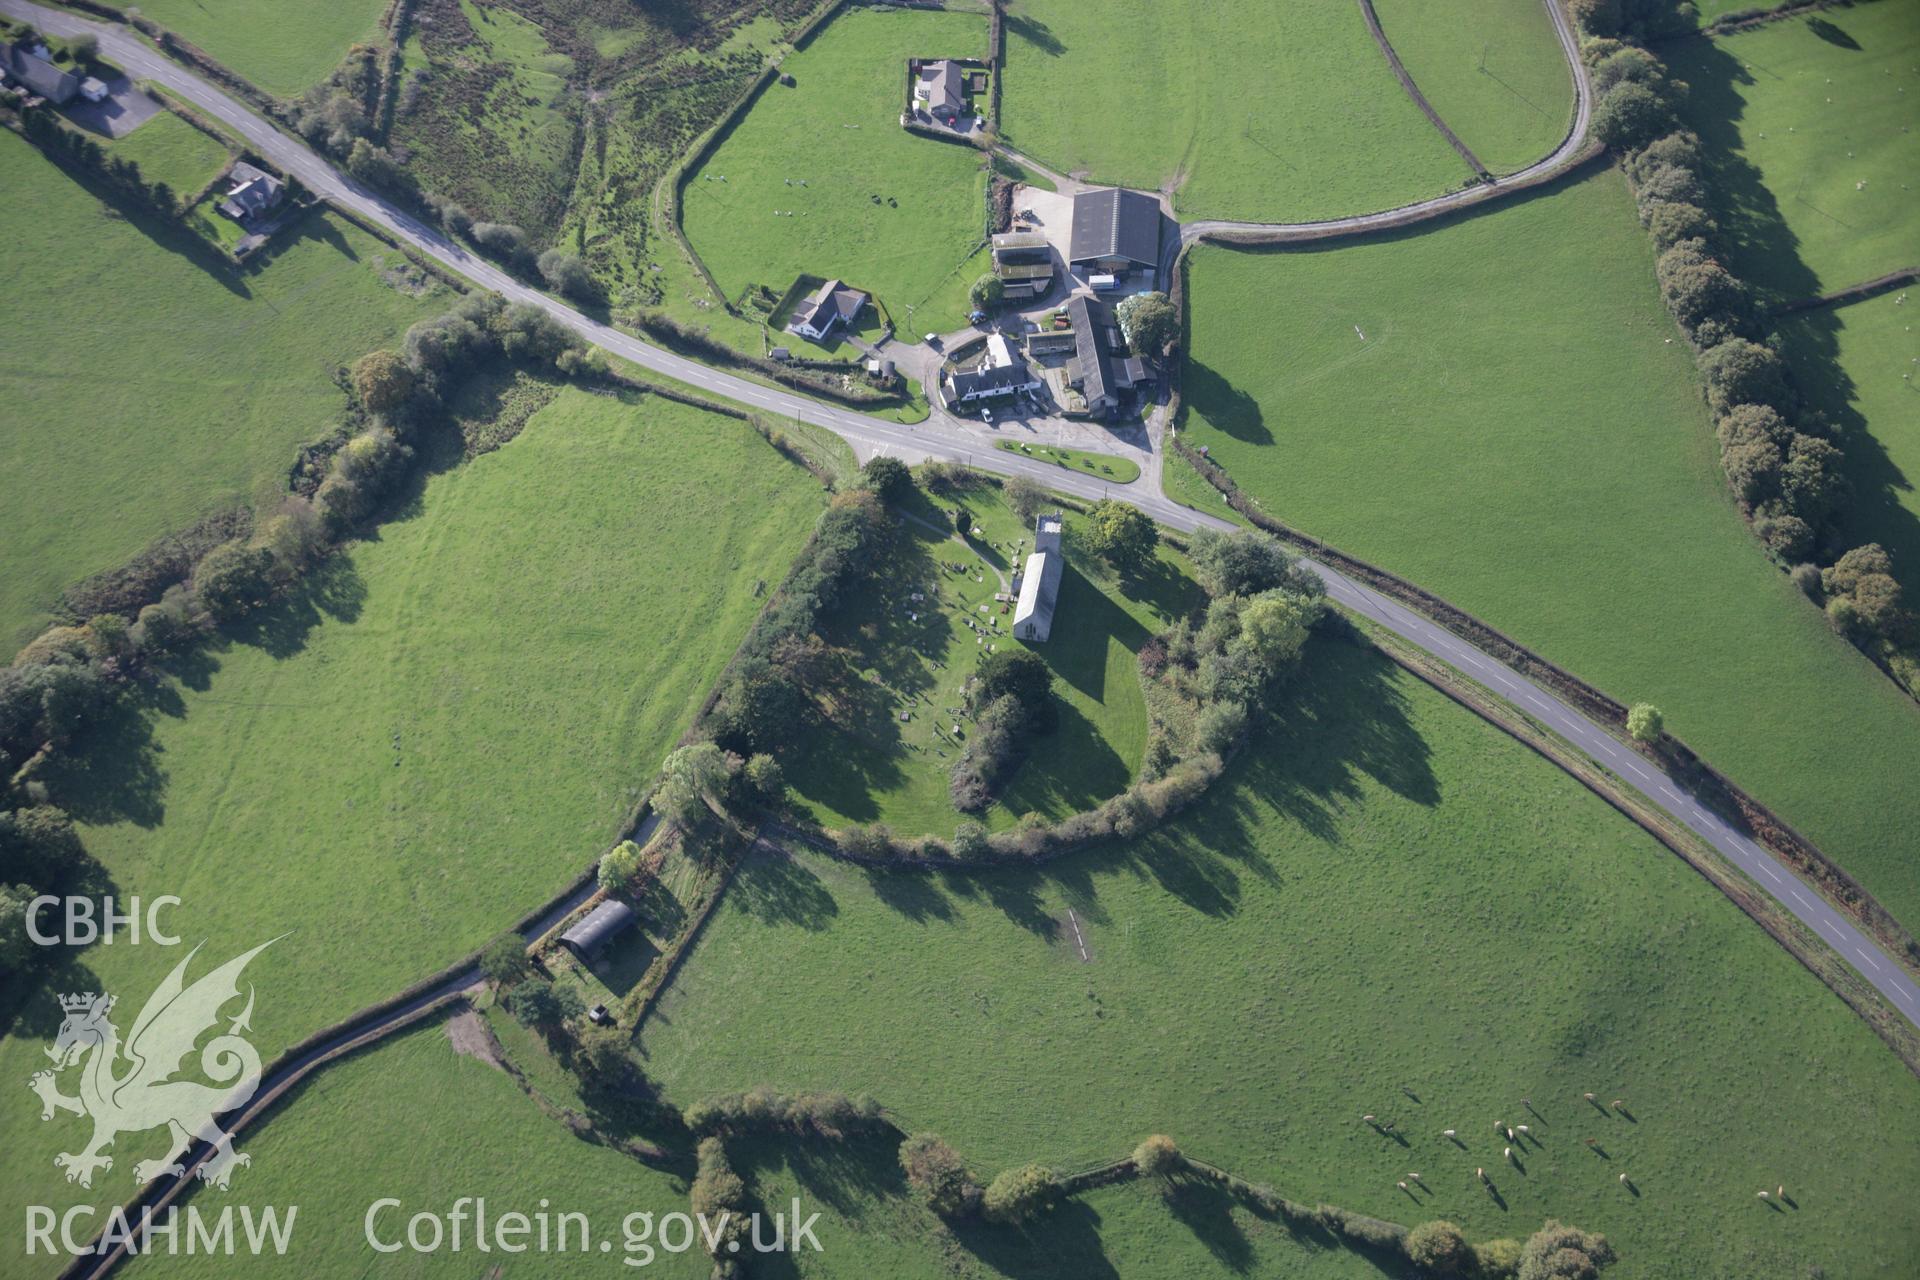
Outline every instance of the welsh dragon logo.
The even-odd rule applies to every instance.
[[[246,965],[277,938],[252,949],[187,985],[183,977],[199,946],[180,962],[146,1001],[123,1044],[110,1016],[117,1003],[115,996],[89,993],[60,996],[65,1018],[49,1054],[55,1067],[34,1073],[28,1085],[41,1098],[43,1122],[62,1110],[93,1119],[93,1138],[81,1152],[56,1154],[53,1164],[66,1170],[66,1180],[91,1188],[95,1170],[111,1171],[114,1159],[102,1153],[121,1135],[166,1127],[171,1147],[161,1159],[137,1161],[133,1170],[136,1184],[184,1171],[181,1159],[196,1138],[215,1148],[197,1170],[199,1178],[226,1190],[234,1167],[250,1164],[251,1157],[236,1151],[215,1117],[247,1103],[261,1079],[261,1061],[255,1049],[239,1034],[249,1028],[255,998],[249,985],[244,1009],[199,1050],[200,1070],[214,1085],[174,1078],[204,1032],[219,1023],[222,1008],[240,995],[238,980]],[[78,1097],[60,1092],[59,1074],[80,1065]]]

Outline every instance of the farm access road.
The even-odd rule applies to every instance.
[[[1075,497],[1097,501],[1109,488],[1100,480],[992,447],[993,434],[956,420],[899,426],[718,371],[615,330],[520,282],[341,173],[299,140],[277,130],[205,80],[150,49],[126,30],[19,0],[0,0],[0,11],[59,36],[94,34],[103,55],[136,77],[151,80],[218,119],[269,161],[319,194],[386,228],[391,235],[508,300],[537,306],[609,354],[735,403],[832,430],[865,455],[889,453],[909,461],[945,458],[1004,475],[1020,475]],[[1757,843],[1705,809],[1672,778],[1546,689],[1480,652],[1467,641],[1365,585],[1307,558],[1335,602],[1366,617],[1482,684],[1584,753],[1702,839],[1823,940],[1911,1022],[1920,1027],[1920,987],[1869,938]],[[1196,223],[1181,231],[1195,239],[1212,228],[1296,232],[1301,240],[1362,233],[1476,204],[1516,188],[1496,184],[1477,187],[1385,213],[1292,227],[1276,224]],[[1579,88],[1575,128],[1554,154],[1522,174],[1558,172],[1588,155],[1589,88],[1565,16],[1548,0]],[[1146,486],[1128,499],[1156,521],[1179,531],[1232,528],[1223,520],[1182,506]],[[341,1033],[342,1042],[363,1040],[378,1027],[362,1024]]]

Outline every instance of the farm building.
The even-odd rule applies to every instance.
[[[1163,217],[1159,201],[1148,193],[1112,188],[1083,192],[1074,196],[1069,258],[1071,267],[1089,272],[1120,273],[1135,269],[1154,270],[1159,263]]]
[[[1044,294],[1050,286],[1054,272],[1052,249],[1044,234],[1033,231],[1016,231],[993,235],[992,240],[992,254],[995,274],[1004,282],[1007,299],[1033,298]]]
[[[1106,419],[1120,406],[1122,394],[1153,381],[1153,374],[1141,358],[1124,354],[1124,340],[1109,308],[1103,301],[1086,293],[1074,296],[1067,305],[1074,348],[1065,368],[1065,382],[1085,403],[1068,406],[1068,413]],[[1029,336],[1029,351],[1035,350],[1036,339],[1044,350],[1056,350],[1064,346],[1054,332]]]
[[[624,903],[610,899],[604,901],[566,931],[559,941],[582,962],[590,965],[604,947],[633,924],[636,918],[635,912]]]
[[[279,203],[284,194],[284,182],[244,161],[234,165],[229,175],[232,184],[225,199],[218,205],[219,210],[229,217],[242,222],[269,211]]]
[[[850,328],[869,300],[865,292],[847,286],[838,279],[828,281],[796,308],[787,327],[790,331],[813,340],[823,340],[837,327]]]
[[[1028,558],[1021,578],[1012,631],[1015,638],[1032,643],[1045,642],[1049,637],[1054,616],[1059,586],[1064,570],[1064,554],[1061,544],[1063,518],[1059,512],[1038,515],[1035,527],[1035,550]]]
[[[80,79],[52,64],[44,45],[28,48],[17,44],[0,47],[0,68],[8,80],[22,87],[31,95],[43,98],[56,105],[63,105],[72,100],[81,90]]]
[[[950,126],[967,111],[965,67],[953,60],[938,60],[919,64],[913,94],[915,108]]]

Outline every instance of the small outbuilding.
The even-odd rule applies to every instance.
[[[617,900],[609,899],[601,903],[562,935],[559,943],[584,964],[591,965],[608,944],[634,924],[636,915],[632,908]]]

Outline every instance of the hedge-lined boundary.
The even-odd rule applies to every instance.
[[[1833,306],[1841,306],[1865,300],[1898,287],[1920,281],[1920,266],[1902,268],[1874,279],[1814,297],[1795,300],[1781,305],[1775,309],[1775,314],[1784,315]]]
[[[377,239],[390,248],[406,257],[409,262],[430,276],[462,295],[471,293],[475,286],[463,276],[442,264],[439,260],[419,252],[409,244],[396,238],[390,230],[379,223],[364,217],[348,205],[330,199],[322,202],[330,212]]]
[[[1920,944],[1861,884],[1803,835],[1700,757],[1681,740],[1667,733],[1650,753],[1624,734],[1626,708],[1614,699],[1468,613],[1424,589],[1276,520],[1251,502],[1220,466],[1175,435],[1169,444],[1222,494],[1231,507],[1254,525],[1429,618],[1526,677],[1540,683],[1661,765],[1696,796],[1811,882],[1833,904],[1865,928],[1904,966],[1920,976]]]
[[[692,175],[730,135],[765,90],[778,79],[785,58],[771,60],[720,118],[664,173],[655,187],[651,202],[656,218],[662,219],[685,258],[729,315],[738,313],[682,230],[685,188]],[[851,0],[832,0],[797,30],[791,41],[792,52],[800,52],[828,22],[842,11]]]
[[[1900,1016],[1858,972],[1780,903],[1700,841],[1695,834],[1507,702],[1453,668],[1386,631],[1371,628],[1373,646],[1395,664],[1561,769],[1649,834],[1718,889],[1865,1021],[1915,1075],[1920,1078],[1920,1030]]]

